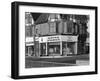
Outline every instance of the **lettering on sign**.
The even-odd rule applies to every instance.
[[[72,42],[77,40],[76,37],[74,37],[68,36],[67,39],[67,41]]]
[[[67,41],[74,41],[72,40],[73,38],[69,36]]]
[[[53,41],[57,42],[55,41],[60,41],[60,39],[57,35],[56,37],[48,37],[47,41],[50,42],[55,42]]]

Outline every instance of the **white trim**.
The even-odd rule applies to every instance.
[[[27,44],[26,42],[26,46],[33,46],[35,44],[33,43],[29,43]]]
[[[65,8],[48,7],[32,6],[26,6],[23,5],[19,6],[19,40],[20,38],[19,43],[19,73],[20,77],[22,75],[33,75],[48,74],[67,73],[80,72],[95,71],[95,48],[94,50],[95,46],[95,10],[85,9]],[[34,68],[26,69],[25,66],[25,12],[34,12],[41,13],[39,12],[44,13],[57,13],[70,14],[89,15],[90,17],[90,42],[91,40],[90,45],[90,64],[87,66],[80,66],[66,67],[68,66],[64,67],[60,67],[44,68]]]

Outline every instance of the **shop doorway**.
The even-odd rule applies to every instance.
[[[46,54],[46,43],[41,43],[40,52],[41,50],[41,56],[45,56]]]

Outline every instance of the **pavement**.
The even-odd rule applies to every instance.
[[[60,66],[58,67],[65,66],[75,66],[75,64],[65,63],[60,63],[52,62],[40,61],[28,61],[27,59],[26,64],[26,66],[24,67],[29,68],[34,68],[47,67],[57,67]]]
[[[89,63],[89,55],[85,54],[85,55],[69,56],[55,56],[51,57],[53,56],[46,56],[37,58],[39,57],[26,57],[25,60],[25,67],[28,68],[34,68],[47,67],[56,67],[60,66],[58,67],[65,66],[71,66],[84,65],[88,65]]]

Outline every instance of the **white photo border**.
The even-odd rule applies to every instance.
[[[48,7],[38,6],[34,6],[20,5],[19,8],[19,68],[18,66],[19,70],[19,76],[37,75],[50,74],[68,73],[84,72],[90,72],[88,71],[92,72],[90,71],[94,72],[93,71],[95,72],[95,10],[86,9],[82,9],[68,8]],[[34,68],[26,69],[25,66],[25,12],[34,12],[32,13],[36,12],[39,13],[37,12],[41,13],[39,12],[44,13],[55,13],[70,14],[88,15],[90,16],[90,64],[87,66],[80,66],[66,67],[68,66],[64,67],[60,67],[44,68]]]

